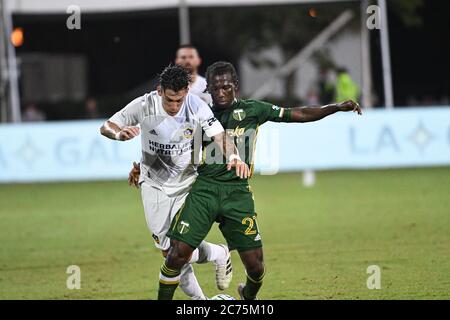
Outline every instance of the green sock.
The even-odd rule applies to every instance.
[[[265,270],[259,278],[255,279],[251,278],[248,274],[247,277],[246,284],[243,291],[243,295],[246,300],[255,300],[258,292],[262,285],[264,276],[265,276]]]
[[[180,281],[180,276],[181,270],[173,269],[166,266],[165,261],[160,269],[159,284],[158,296],[158,300],[172,300],[176,289]]]

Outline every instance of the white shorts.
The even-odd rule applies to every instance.
[[[152,236],[155,242],[156,247],[162,250],[168,250],[170,246],[170,240],[166,235],[170,227],[172,220],[185,201],[186,197],[188,194],[189,188],[187,188],[185,192],[180,193],[175,196],[169,196],[164,192],[146,182],[142,182],[140,186],[141,190],[141,195],[145,213],[145,216],[148,227],[152,233]]]

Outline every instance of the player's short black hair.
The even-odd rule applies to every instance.
[[[238,78],[236,70],[232,64],[228,62],[222,61],[218,61],[209,66],[208,67],[206,71],[206,80],[209,85],[212,81],[213,77],[220,75],[229,74],[231,75],[233,83],[234,82],[237,86],[238,82]]]
[[[173,90],[173,91],[177,92],[188,87],[191,81],[191,76],[189,72],[181,66],[177,65],[168,65],[162,72],[159,76],[159,83],[162,90],[169,89]]]

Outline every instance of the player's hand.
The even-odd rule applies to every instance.
[[[236,168],[236,175],[240,177],[242,179],[247,179],[250,175],[250,170],[247,164],[241,160],[237,159],[233,159],[232,161],[228,163],[227,168],[228,172],[229,171],[234,167]]]
[[[119,137],[121,141],[126,141],[132,139],[138,135],[140,134],[140,128],[135,126],[125,126],[120,132]]]
[[[337,104],[339,111],[345,111],[343,112],[350,111],[356,112],[360,115],[362,115],[362,112],[360,107],[358,103],[353,101],[354,100],[348,100]]]
[[[137,188],[139,188],[139,184],[140,168],[139,164],[138,164],[135,162],[133,162],[133,167],[129,173],[128,182],[128,183],[130,186],[134,186]]]

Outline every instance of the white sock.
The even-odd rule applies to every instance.
[[[187,262],[181,270],[180,281],[179,285],[183,292],[193,300],[206,300],[206,299],[195,275],[194,270],[191,264]]]
[[[212,262],[216,262],[221,261],[221,262],[226,259],[226,255],[227,253],[225,249],[221,246],[204,241],[203,240],[197,249],[199,250],[198,257],[198,263]]]
[[[192,264],[198,262],[199,258],[199,250],[198,248],[194,250],[189,261],[187,262],[190,264]]]

